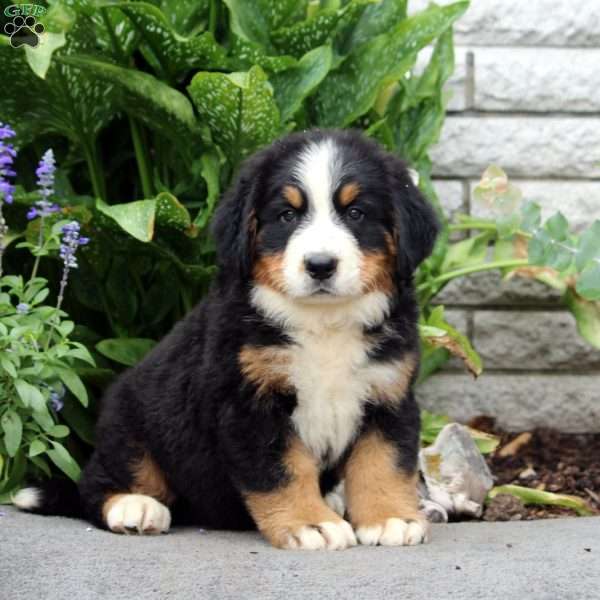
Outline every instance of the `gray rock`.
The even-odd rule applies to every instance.
[[[420,469],[428,492],[428,499],[439,505],[449,514],[476,516],[481,515],[485,497],[493,485],[493,479],[487,464],[466,428],[458,423],[450,423],[443,428],[432,445],[420,451],[419,460]],[[424,508],[427,513],[426,504]]]

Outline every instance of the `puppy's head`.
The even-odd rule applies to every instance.
[[[391,295],[396,285],[410,280],[416,267],[431,252],[438,228],[434,212],[415,187],[403,162],[354,131],[313,131],[308,133],[288,136],[262,151],[245,163],[235,184],[223,200],[217,213],[213,230],[217,241],[218,261],[222,272],[262,286],[301,303],[333,303],[359,297],[376,290]]]

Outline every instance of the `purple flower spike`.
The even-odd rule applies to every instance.
[[[56,165],[53,151],[50,147],[43,155],[36,170],[37,182],[39,188],[40,194],[44,200],[54,194],[54,178],[56,169]]]
[[[16,310],[17,314],[22,314],[20,315],[26,314],[29,312],[30,306],[26,303],[20,303],[16,306]]]
[[[13,202],[14,187],[7,178],[16,176],[16,174],[12,167],[16,154],[13,144],[6,144],[3,140],[14,137],[15,133],[10,126],[0,123],[0,199],[9,204]]]
[[[80,226],[77,221],[73,221],[67,224],[62,227],[63,236],[59,253],[63,261],[66,270],[79,267],[77,261],[75,254],[78,247],[89,243],[89,238],[84,237],[80,237]]]
[[[27,218],[31,220],[39,216],[43,219],[45,217],[60,210],[59,206],[49,201],[49,197],[54,194],[54,179],[56,168],[53,150],[49,149],[44,154],[36,170],[37,183],[41,200],[35,202],[35,207],[32,207],[27,214]]]

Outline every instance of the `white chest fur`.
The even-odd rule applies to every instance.
[[[292,335],[296,343],[291,352],[290,381],[296,390],[297,404],[292,416],[292,421],[301,439],[314,454],[331,462],[338,459],[356,434],[363,414],[364,405],[368,398],[370,387],[366,373],[368,369],[367,344],[361,328],[357,326],[347,328],[322,330],[318,333],[308,332],[298,332]]]

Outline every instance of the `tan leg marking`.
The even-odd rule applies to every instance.
[[[253,277],[256,282],[282,293],[285,293],[285,282],[283,272],[283,253],[265,255],[258,258],[253,268]]]
[[[278,346],[259,347],[244,345],[239,354],[239,361],[242,373],[246,379],[256,385],[258,395],[264,395],[270,392],[284,392],[292,390],[288,375],[288,368],[291,360],[289,348]]]
[[[358,538],[361,543],[371,545],[410,545],[420,543],[426,538],[427,528],[426,521],[418,510],[417,474],[404,474],[396,465],[396,449],[377,432],[371,432],[364,435],[356,444],[347,463],[345,472],[347,508]]]
[[[140,461],[132,467],[133,475],[133,483],[131,487],[131,492],[150,496],[168,505],[172,503],[174,499],[174,495],[169,488],[164,475],[162,471],[148,453],[145,453]]]
[[[342,549],[357,543],[350,525],[325,504],[320,492],[319,483],[319,472],[315,459],[301,441],[295,438],[286,454],[285,465],[289,479],[277,490],[265,493],[249,493],[245,495],[246,504],[259,530],[272,545],[281,548],[316,549]]]

